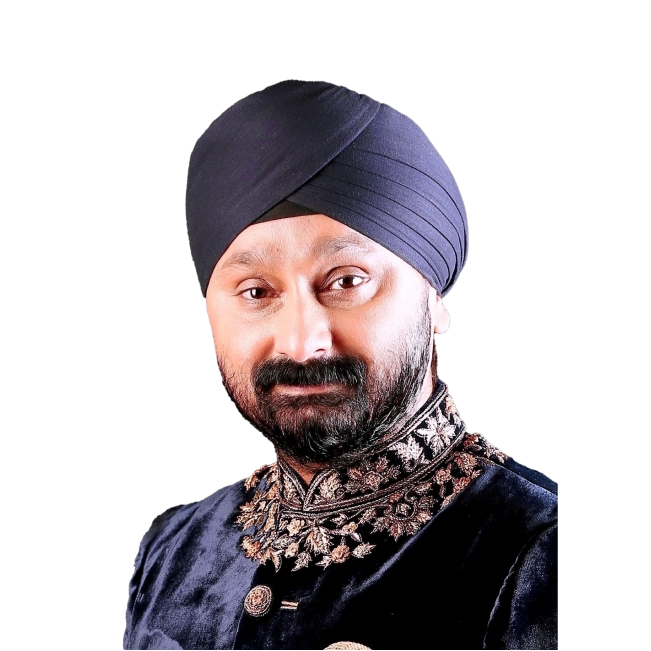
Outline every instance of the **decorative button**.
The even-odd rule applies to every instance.
[[[271,588],[266,585],[259,585],[252,588],[247,595],[244,601],[244,609],[250,616],[257,617],[261,617],[267,614],[271,607],[273,599],[273,594]]]

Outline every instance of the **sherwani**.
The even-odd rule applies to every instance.
[[[307,486],[282,461],[262,468],[247,480],[222,489],[202,501],[170,509],[157,518],[141,543],[130,588],[124,646],[129,649],[312,649],[339,648],[406,649],[556,649],[557,591],[557,509],[556,484],[540,473],[524,467],[494,448],[480,435],[468,434],[445,385],[439,381],[432,397],[401,431],[377,444],[360,462],[346,468],[320,471]]]

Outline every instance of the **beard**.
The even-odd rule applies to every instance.
[[[436,359],[426,290],[412,329],[396,339],[396,349],[382,353],[385,358],[369,367],[363,360],[352,355],[320,357],[300,363],[288,358],[277,358],[264,361],[254,366],[248,378],[229,373],[225,361],[218,356],[218,363],[226,390],[243,417],[272,442],[279,453],[300,462],[327,463],[335,467],[347,466],[356,461],[380,441],[399,429],[411,415],[426,378],[431,354],[433,371]],[[326,391],[300,394],[284,393],[276,388],[280,385],[300,387],[329,386]]]

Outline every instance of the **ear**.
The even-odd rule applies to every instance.
[[[430,286],[429,300],[429,304],[432,323],[434,333],[442,334],[448,330],[450,323],[450,316],[446,308],[443,303],[442,299],[434,288]]]

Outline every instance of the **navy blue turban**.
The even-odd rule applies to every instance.
[[[239,233],[258,220],[322,212],[389,249],[419,271],[442,296],[453,286],[465,262],[467,250],[467,222],[463,202],[452,174],[424,133],[412,120],[384,104],[350,90],[323,82],[284,81],[242,99],[219,116],[198,140],[190,158],[186,201],[187,223],[192,253],[204,297],[214,266]]]

